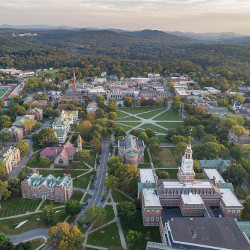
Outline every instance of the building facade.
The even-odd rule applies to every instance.
[[[52,175],[51,174],[45,177],[41,175],[39,175],[39,172],[35,172],[22,181],[21,186],[22,198],[31,199],[41,199],[46,200],[46,199],[64,203],[68,201],[71,197],[73,193],[73,181],[71,177],[67,175],[64,175],[61,179],[60,177],[56,178]]]
[[[19,149],[12,146],[8,146],[10,147],[6,147],[0,151],[0,160],[3,161],[4,164],[7,172],[9,174],[11,173],[13,169],[17,167],[19,162],[20,162],[20,151]]]

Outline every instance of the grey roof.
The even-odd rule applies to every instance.
[[[179,243],[182,243],[187,246],[187,249],[190,249],[190,245],[197,246],[191,249],[201,249],[199,248],[195,248],[199,245],[213,247],[213,249],[223,248],[224,249],[232,249],[239,250],[243,249],[245,250],[250,249],[248,242],[236,223],[233,218],[206,218],[173,218],[169,223],[173,245],[173,247],[183,245]]]
[[[129,135],[125,137],[124,138],[123,140],[119,140],[119,147],[121,147],[125,149],[125,150],[130,149],[132,148],[137,149],[144,147],[144,142],[142,140],[138,140],[135,136]]]

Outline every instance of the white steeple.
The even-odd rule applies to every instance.
[[[182,158],[181,166],[179,169],[178,173],[178,177],[180,181],[190,181],[194,180],[195,174],[193,168],[192,148],[191,145],[191,139],[189,139],[189,142],[185,151],[185,153]]]

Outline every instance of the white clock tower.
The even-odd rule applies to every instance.
[[[192,149],[191,146],[191,140],[189,140],[189,142],[185,151],[185,153],[182,158],[182,160],[181,167],[179,167],[178,172],[178,177],[179,181],[183,182],[188,181],[193,181],[195,178],[195,173],[193,169]]]

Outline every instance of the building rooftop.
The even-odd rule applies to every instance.
[[[222,172],[226,171],[228,166],[231,165],[231,160],[224,160],[218,159],[215,159],[211,160],[200,160],[199,162],[203,168],[216,168],[220,169],[221,173]]]
[[[204,204],[204,203],[200,195],[198,194],[194,194],[191,193],[187,194],[182,194],[181,197],[183,201],[184,204]]]
[[[212,188],[212,184],[207,180],[197,180],[193,182],[180,183],[179,181],[173,181],[169,180],[171,181],[163,181],[163,184],[164,188]]]
[[[199,249],[202,247],[205,249],[209,248],[216,249],[243,249],[245,250],[250,249],[250,247],[247,240],[235,222],[233,218],[173,218],[169,223],[170,232],[171,236],[171,242],[173,242],[173,247],[179,246],[183,249]],[[187,246],[187,248],[184,247]]]
[[[204,169],[205,174],[207,175],[209,179],[211,179],[215,178],[215,182],[216,184],[219,183],[225,183],[224,179],[222,177],[219,172],[215,169]]]
[[[152,169],[139,169],[140,175],[140,179],[141,181],[139,182],[144,183],[155,183],[155,179],[154,174]]]
[[[153,189],[143,189],[143,196],[145,207],[161,207],[161,205],[159,197],[156,193],[157,192]]]
[[[229,206],[236,207],[234,206],[241,207],[243,206],[241,204],[238,200],[234,194],[230,189],[219,189],[220,192],[222,196],[222,201],[227,205],[225,206]]]

